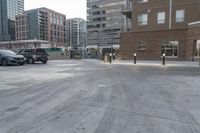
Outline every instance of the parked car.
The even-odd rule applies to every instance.
[[[25,62],[25,57],[22,55],[17,55],[16,53],[9,50],[0,50],[0,65],[6,66],[9,65],[23,65]]]
[[[25,58],[26,56],[26,62],[30,64],[34,64],[36,61],[40,61],[45,64],[46,62],[47,64],[48,59],[48,55],[45,50],[46,49],[39,48],[35,48],[37,49],[23,49],[19,50],[19,51],[18,53],[24,56]]]

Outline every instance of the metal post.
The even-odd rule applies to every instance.
[[[165,56],[167,55],[163,54],[163,63],[161,64],[165,65],[166,63],[165,64],[166,60],[166,57]]]
[[[136,64],[137,56],[136,52],[135,54],[134,52],[134,64]]]
[[[173,4],[172,6],[172,0],[170,0],[170,2],[169,9],[170,7],[169,12],[169,29],[173,28],[172,27],[172,8]]]

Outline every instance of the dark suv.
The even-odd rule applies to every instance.
[[[48,59],[48,55],[45,50],[46,49],[39,48],[35,48],[37,49],[23,49],[19,50],[19,51],[18,53],[24,56],[25,58],[26,56],[26,62],[30,64],[34,64],[36,60],[37,61],[40,61],[45,64],[46,62],[47,64]]]

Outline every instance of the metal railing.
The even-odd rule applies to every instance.
[[[132,6],[131,5],[123,4],[125,5],[121,5],[121,12],[132,12]]]

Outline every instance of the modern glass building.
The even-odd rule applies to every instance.
[[[66,42],[71,49],[76,49],[76,50],[81,48],[81,49],[86,46],[86,20],[79,18],[74,18],[70,19],[67,19],[66,22]]]
[[[120,31],[124,31],[125,21],[126,17],[121,13],[122,9],[126,3],[126,1],[124,0],[87,0],[87,21],[88,19],[87,27],[88,35],[87,44],[88,42],[87,47],[89,50],[89,52],[91,48],[93,52],[95,48],[96,49],[98,50],[94,53],[98,53],[102,55],[101,51],[104,49],[117,49],[119,48],[120,38]]]
[[[24,10],[24,0],[0,0],[0,41],[8,41],[15,40],[15,15],[21,14]]]

